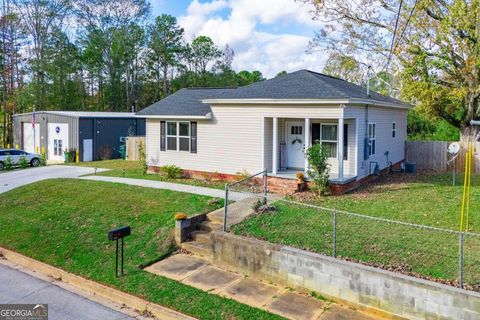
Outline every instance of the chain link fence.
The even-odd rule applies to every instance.
[[[480,291],[480,233],[462,232],[434,227],[403,222],[322,207],[300,202],[292,201],[278,197],[274,198],[266,192],[267,178],[266,172],[248,177],[240,182],[226,186],[226,195],[232,192],[246,194],[245,206],[250,205],[251,216],[231,228],[234,233],[253,237],[355,262],[467,289]],[[225,206],[225,221],[231,219],[229,215],[230,205]]]

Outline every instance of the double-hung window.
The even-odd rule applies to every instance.
[[[337,156],[338,132],[337,128],[338,128],[336,124],[321,124],[321,137],[320,142],[322,146],[326,152],[328,157],[331,158],[336,158]]]
[[[167,150],[177,151],[177,122],[167,122],[167,130],[166,134]]]
[[[392,138],[395,138],[396,136],[396,124],[394,121],[392,124]]]
[[[185,151],[190,152],[190,141],[191,137],[190,132],[191,128],[190,126],[190,122],[179,122],[168,121],[166,124],[166,149],[173,151]]]
[[[369,153],[368,151],[369,156],[373,155],[375,154],[376,144],[376,124],[374,123],[369,123],[368,126],[368,149]]]

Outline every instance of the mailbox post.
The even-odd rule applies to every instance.
[[[123,276],[124,272],[124,242],[123,238],[130,235],[131,234],[131,230],[130,226],[125,226],[116,229],[110,230],[108,233],[108,240],[112,241],[116,241],[116,277],[118,277],[118,263],[119,249],[118,240],[121,239],[121,273]]]

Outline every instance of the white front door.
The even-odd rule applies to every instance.
[[[68,124],[56,123],[48,123],[48,159],[51,160],[64,161],[64,151],[69,149],[68,129]]]
[[[300,169],[305,167],[305,156],[304,152],[305,142],[305,130],[303,121],[285,121],[285,128],[286,132],[285,135],[285,139],[287,155],[287,167],[292,168],[296,168]]]
[[[83,160],[84,162],[88,162],[93,160],[93,140],[91,139],[84,139],[83,142]]]

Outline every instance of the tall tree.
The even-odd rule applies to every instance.
[[[186,52],[186,59],[190,67],[190,69],[194,74],[194,85],[205,85],[206,76],[207,70],[208,65],[216,60],[222,56],[222,52],[215,44],[212,39],[206,36],[197,36],[191,43],[187,48]],[[199,79],[202,83],[197,83]]]
[[[312,49],[322,47],[332,51],[338,51],[344,54],[353,55],[364,62],[379,61],[374,66],[377,72],[392,70],[401,73],[402,85],[402,94],[406,99],[417,102],[421,111],[433,117],[444,119],[456,127],[466,128],[471,120],[480,117],[480,0],[467,1],[459,0],[444,1],[440,0],[407,0],[403,1],[363,0],[359,2],[352,2],[348,0],[304,0],[315,5],[317,18],[327,21],[324,28],[318,32],[312,43]]]
[[[149,62],[149,66],[155,75],[158,85],[162,87],[163,96],[167,96],[169,93],[169,72],[174,68],[179,66],[181,55],[185,50],[183,43],[184,30],[177,23],[177,19],[173,16],[164,14],[155,18],[155,23],[149,27],[149,39],[148,46],[149,50],[148,54]]]
[[[17,97],[23,86],[24,78],[24,68],[23,59],[21,51],[26,42],[26,35],[18,15],[13,9],[12,3],[8,0],[2,0],[2,15],[0,20],[2,57],[1,61],[2,75],[2,114],[3,118],[2,135],[2,139],[3,145],[12,144],[13,140],[12,116],[17,110]]]
[[[323,69],[323,73],[346,80],[350,82],[358,84],[362,84],[364,78],[364,72],[361,68],[358,62],[353,58],[349,56],[344,55],[337,52],[332,52],[328,58]]]
[[[45,56],[46,52],[46,46],[49,35],[54,28],[61,28],[64,20],[70,11],[71,7],[71,0],[12,0],[22,20],[23,25],[29,34],[33,45],[30,63],[32,69],[34,73],[35,93],[35,101],[37,101],[37,105],[40,109],[44,109],[46,105],[46,70],[47,65]]]

